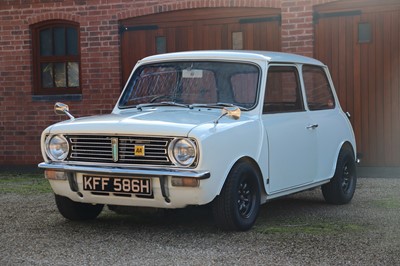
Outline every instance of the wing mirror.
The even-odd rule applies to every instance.
[[[57,102],[54,106],[54,110],[56,114],[61,115],[65,114],[66,115],[72,120],[73,120],[76,118],[70,114],[68,105],[67,105],[63,103]]]
[[[229,108],[225,107],[221,110],[221,114],[214,122],[215,125],[218,124],[219,120],[224,116],[226,116],[232,119],[237,120],[239,119],[241,115],[241,111],[239,107],[235,107]]]
[[[241,115],[241,111],[240,108],[236,107],[232,108],[234,109],[229,109],[225,107],[225,108],[222,109],[222,114],[226,115],[227,116],[232,119],[237,120],[239,119]]]

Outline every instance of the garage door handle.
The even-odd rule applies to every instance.
[[[305,128],[309,129],[316,129],[318,126],[318,124],[312,124],[314,125],[310,125]]]

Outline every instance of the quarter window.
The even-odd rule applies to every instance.
[[[33,62],[33,69],[34,93],[38,95],[76,94],[81,93],[80,68],[79,24],[73,22],[56,20],[57,21],[48,21],[36,24],[32,26]]]
[[[308,106],[310,110],[314,110],[335,109],[335,101],[332,92],[330,84],[326,76],[326,74],[323,68],[315,66],[309,66],[305,65],[303,68],[303,76],[306,94]]]
[[[304,109],[301,92],[298,74],[296,67],[288,66],[271,66],[268,71],[266,90],[264,100],[263,113],[271,113],[294,112],[303,111]]]

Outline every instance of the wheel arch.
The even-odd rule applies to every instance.
[[[338,156],[335,165],[335,171],[333,176],[328,183],[322,185],[321,189],[326,202],[338,205],[344,204],[350,202],[353,197],[356,188],[357,178],[357,171],[356,166],[357,160],[354,149],[350,142],[345,142],[340,147]]]
[[[346,149],[350,151],[353,155],[356,162],[357,161],[357,157],[356,153],[355,148],[351,142],[347,140],[348,141],[345,141],[339,146],[337,151],[336,152],[336,157],[335,155],[336,160],[335,160],[333,165],[331,178],[333,177],[336,169],[340,152],[344,149]]]
[[[250,229],[254,224],[260,211],[260,206],[263,202],[262,197],[263,192],[261,187],[260,180],[262,179],[261,172],[255,160],[254,160],[249,157],[242,157],[233,164],[226,179],[224,180],[222,188],[218,196],[213,201],[211,205],[215,222],[218,228],[225,230],[246,231]]]
[[[346,141],[341,145],[341,149],[340,148],[339,153],[342,148],[343,149],[349,149],[352,153],[352,155],[353,153],[356,160],[356,157],[355,150],[353,146],[350,142],[351,141]]]
[[[220,194],[227,181],[228,178],[232,170],[238,163],[245,162],[251,165],[254,170],[255,170],[257,174],[257,178],[259,179],[260,186],[261,200],[267,196],[267,191],[264,180],[262,172],[260,167],[256,161],[252,158],[248,156],[244,156],[244,157],[239,158],[231,167],[224,181],[222,186],[220,187],[218,195]]]
[[[341,145],[339,150],[337,152],[336,158],[338,158],[340,153],[343,149],[346,149],[350,151],[353,155],[355,162],[357,161],[357,155],[355,149],[350,141],[344,141],[342,145]],[[336,167],[337,161],[336,159],[335,167]]]

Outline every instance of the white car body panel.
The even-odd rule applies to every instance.
[[[347,142],[351,145],[356,156],[356,147],[354,135],[350,123],[343,112],[335,95],[337,104],[335,109],[321,111],[289,113],[262,115],[262,105],[268,64],[273,63],[309,64],[325,67],[322,63],[316,60],[300,56],[271,52],[200,51],[199,51],[151,56],[138,62],[132,73],[142,65],[157,62],[199,60],[242,62],[256,64],[261,71],[260,88],[257,106],[249,111],[243,111],[238,121],[224,116],[216,122],[221,113],[221,109],[196,107],[192,109],[173,106],[143,107],[141,111],[135,108],[121,109],[117,103],[111,114],[64,121],[48,127],[42,134],[42,152],[45,162],[39,165],[43,168],[76,173],[76,177],[79,193],[71,190],[68,180],[50,180],[50,184],[57,195],[65,196],[76,202],[96,203],[118,205],[169,208],[179,208],[191,205],[203,205],[211,202],[221,191],[228,175],[235,163],[244,158],[252,162],[260,170],[262,178],[262,202],[280,196],[286,195],[329,182],[333,175],[338,155],[342,145]],[[76,163],[52,162],[46,154],[45,140],[47,135],[89,134],[119,136],[131,135],[142,136],[188,137],[195,139],[198,146],[199,154],[197,165],[189,170],[198,173],[210,172],[210,176],[200,180],[199,187],[177,187],[170,185],[174,171],[183,171],[188,169],[175,166],[163,167],[171,174],[166,174],[169,197],[169,203],[161,194],[160,178],[152,178],[154,198],[119,197],[114,195],[100,196],[82,190],[82,172],[75,172],[73,168],[83,164]],[[111,175],[118,176],[122,174],[114,174],[112,170],[134,169],[138,171],[143,169],[143,175],[147,176],[146,171],[161,167],[92,163],[88,171],[103,176]],[[306,128],[314,123],[318,123],[318,128],[312,129]]]
[[[290,189],[307,184],[312,183],[316,178],[318,165],[317,142],[317,131],[306,127],[311,124],[309,112],[297,112],[295,113],[284,113],[263,115],[263,121],[265,128],[265,132],[268,136],[268,144],[269,150],[274,152],[270,154],[268,163],[270,176],[270,188],[269,193],[271,194]]]

